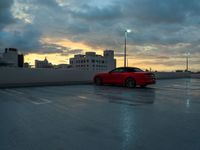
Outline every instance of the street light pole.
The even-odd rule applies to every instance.
[[[188,73],[189,67],[189,57],[190,53],[188,53],[190,52],[186,53],[186,70]]]
[[[125,39],[124,52],[124,67],[126,67],[126,41],[127,35],[127,31],[125,31]]]
[[[188,56],[187,54],[186,61],[186,71],[188,71]]]
[[[126,45],[127,43],[127,33],[130,33],[131,31],[132,30],[129,29],[125,30],[125,39],[124,43],[125,41],[124,46],[124,67],[128,66],[127,65],[127,57],[126,59],[127,55]]]

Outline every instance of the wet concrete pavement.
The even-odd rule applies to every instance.
[[[200,150],[200,79],[176,79],[174,80],[160,80],[156,85],[143,88],[128,89],[123,87],[85,85],[42,87],[7,89],[0,89],[0,150]]]

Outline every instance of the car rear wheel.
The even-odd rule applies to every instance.
[[[142,85],[139,87],[144,88],[148,87],[146,86],[148,85]]]
[[[102,81],[100,77],[96,77],[95,80],[95,84],[98,85],[102,85]]]
[[[125,82],[125,86],[129,88],[135,88],[136,87],[136,83],[134,79],[132,78],[128,78]]]

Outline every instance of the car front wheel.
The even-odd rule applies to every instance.
[[[136,83],[134,79],[132,78],[128,78],[125,82],[125,86],[129,88],[135,88],[136,87]]]
[[[144,88],[148,87],[146,86],[148,85],[142,85],[139,87]]]

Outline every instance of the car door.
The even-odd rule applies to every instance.
[[[103,83],[108,84],[110,84],[112,82],[111,73],[110,72],[105,74],[104,73],[102,80],[103,78]]]
[[[118,72],[118,68],[113,70],[109,72],[107,72],[109,73],[105,75],[107,76],[104,76],[104,80],[106,80],[103,82],[110,84],[114,83],[114,74]]]
[[[123,75],[125,71],[124,68],[118,68],[110,72],[110,82],[114,84],[120,84],[121,83],[123,79]]]

